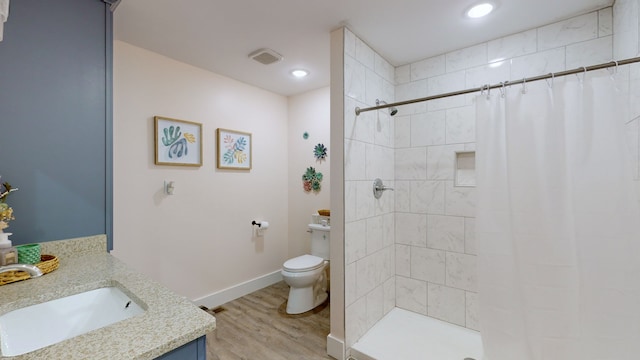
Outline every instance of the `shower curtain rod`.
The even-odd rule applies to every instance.
[[[403,101],[379,105],[371,107],[363,108],[356,107],[355,112],[356,116],[363,112],[405,105],[432,100],[461,95],[508,86],[520,84],[525,84],[529,82],[555,78],[556,77],[582,73],[584,72],[609,68],[613,66],[625,65],[633,63],[640,62],[640,57],[635,57],[617,61],[612,61],[586,67],[582,67],[571,70],[562,71],[554,73],[526,78],[519,80],[502,82],[498,84],[491,85],[487,84],[480,87],[446,93]]]

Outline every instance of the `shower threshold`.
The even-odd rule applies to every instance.
[[[357,342],[351,347],[351,356],[358,360],[386,360],[409,359],[434,360],[458,360],[469,359],[482,360],[483,348],[479,332],[455,325],[399,308],[394,308],[377,323]]]

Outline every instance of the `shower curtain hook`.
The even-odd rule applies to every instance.
[[[549,78],[545,79],[547,83],[549,88],[552,89],[553,89],[555,74],[552,72],[548,74],[551,76],[551,82],[549,82]]]
[[[488,83],[486,86],[487,86],[487,95],[486,99],[489,100],[490,100],[490,93],[491,87]]]
[[[526,89],[526,78],[523,78],[522,83],[523,86],[522,87],[521,93],[524,94],[526,94],[527,90]]]
[[[506,88],[505,90],[506,83],[509,81],[507,81],[499,83],[502,85],[500,89],[501,97],[501,98],[505,98],[505,94]]]
[[[606,68],[609,70],[611,76],[618,73],[618,68],[619,64],[617,60],[611,60],[610,62],[614,63],[615,65],[615,70],[612,71],[610,68]]]
[[[581,85],[583,84],[586,77],[587,69],[584,65],[582,68],[583,70],[582,77],[578,76],[581,74],[579,73],[577,73],[575,74],[579,81]]]

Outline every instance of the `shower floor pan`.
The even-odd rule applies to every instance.
[[[410,359],[433,360],[460,360],[469,359],[482,360],[483,349],[480,334],[475,331],[422,315],[398,308],[394,308],[367,332],[351,349],[352,356],[358,360],[387,360]]]

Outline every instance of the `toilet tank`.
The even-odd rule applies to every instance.
[[[317,256],[322,258],[329,261],[330,255],[329,247],[330,241],[330,226],[326,225],[316,224],[309,224],[309,228],[311,233],[311,255]]]

